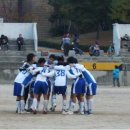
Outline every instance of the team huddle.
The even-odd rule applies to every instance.
[[[16,96],[16,113],[20,114],[28,112],[35,114],[37,113],[39,106],[41,96],[43,96],[44,100],[43,105],[43,109],[42,114],[46,114],[50,111],[55,111],[57,105],[56,102],[56,96],[60,94],[61,94],[63,99],[62,104],[62,111],[61,109],[62,114],[74,114],[76,100],[78,100],[79,106],[79,113],[83,115],[84,114],[92,114],[93,110],[93,96],[97,94],[96,93],[97,84],[93,76],[92,75],[83,65],[79,64],[77,59],[73,57],[68,57],[67,61],[65,62],[63,56],[59,56],[56,58],[53,54],[49,56],[49,57],[46,61],[45,58],[39,58],[38,62],[35,61],[35,55],[31,53],[27,55],[27,60],[19,70],[19,72],[16,77],[14,81],[14,96]],[[72,79],[73,80],[69,102],[69,106],[68,104],[67,97],[67,88],[68,84],[67,83],[68,79]],[[51,99],[51,108],[49,109],[48,107],[49,99]],[[25,103],[27,107],[27,109],[25,109],[25,108]]]

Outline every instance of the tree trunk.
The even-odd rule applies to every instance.
[[[100,38],[100,24],[96,24],[98,25],[97,28],[97,33],[96,40],[99,40]]]
[[[24,15],[23,10],[23,0],[18,0],[18,22],[23,22],[24,20],[23,19]]]
[[[70,32],[71,26],[71,21],[70,19],[68,29],[68,34]]]

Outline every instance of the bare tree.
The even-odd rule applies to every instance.
[[[5,21],[10,22],[16,21],[18,18],[18,14],[16,10],[16,2],[13,1],[15,0],[1,0],[2,7],[1,11],[4,17]]]
[[[23,4],[24,0],[18,0],[18,20],[19,22],[23,22],[24,17]]]

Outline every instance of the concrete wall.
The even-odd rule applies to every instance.
[[[12,39],[16,39],[19,35],[21,33],[25,39],[33,39],[33,24],[31,23],[0,23],[0,35],[3,34],[8,36],[8,38]]]
[[[122,37],[126,34],[128,34],[130,37],[130,24],[120,24],[116,23],[114,24],[113,25],[113,41],[116,55],[119,55],[121,47],[121,37]]]
[[[8,64],[8,62],[6,63],[7,62],[3,63],[0,63],[0,84],[14,83],[13,82],[14,80],[16,75],[18,74],[18,68],[23,64],[21,63],[15,63],[17,62]]]
[[[22,34],[25,40],[26,39],[30,39],[34,41],[35,47],[35,51],[37,51],[38,42],[37,33],[37,28],[36,23],[0,23],[0,35],[2,34],[6,35],[9,39],[15,39],[20,35],[18,34]]]
[[[99,86],[100,85],[111,85],[112,87],[112,81],[113,83],[112,78],[112,71],[91,71],[91,72],[94,76]],[[120,82],[121,86],[130,86],[130,71],[121,71],[120,74]]]

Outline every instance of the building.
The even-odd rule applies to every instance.
[[[38,37],[41,42],[45,37],[49,37],[50,33],[49,32],[51,25],[51,24],[48,19],[49,19],[51,13],[53,9],[52,8],[49,4],[48,6],[48,0],[1,0],[0,3],[0,18],[3,18],[4,20],[4,22],[37,22],[38,32]]]

